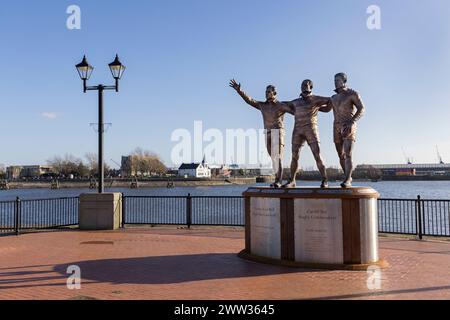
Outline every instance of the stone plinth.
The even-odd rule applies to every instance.
[[[303,267],[341,269],[364,269],[373,264],[383,264],[378,255],[378,227],[377,200],[379,195],[374,189],[365,187],[355,187],[350,189],[332,188],[324,189],[314,188],[277,189],[261,188],[251,188],[244,192],[245,201],[246,229],[246,248],[240,253],[241,257],[262,262],[282,264]]]
[[[80,194],[79,219],[79,228],[82,230],[114,230],[119,229],[122,221],[122,197],[121,193],[105,193],[101,194]]]

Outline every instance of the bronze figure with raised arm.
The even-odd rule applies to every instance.
[[[350,188],[352,183],[353,163],[352,158],[352,154],[356,137],[356,123],[363,115],[365,108],[360,96],[357,92],[347,87],[347,75],[344,73],[339,73],[335,75],[335,80],[336,94],[331,97],[331,102],[334,115],[334,141],[342,169],[344,170],[345,178],[341,185],[342,188]]]
[[[241,90],[241,84],[232,79],[229,84],[244,100],[249,105],[261,111],[263,118],[266,135],[266,148],[272,160],[273,168],[275,171],[275,182],[270,186],[274,188],[280,188],[282,184],[283,164],[282,164],[284,149],[284,137],[285,133],[284,126],[284,117],[285,113],[293,113],[292,109],[286,104],[277,100],[277,92],[275,87],[271,85],[267,86],[266,91],[266,101],[257,101],[248,96],[245,92]]]
[[[298,170],[298,166],[300,151],[306,142],[307,142],[314,156],[318,168],[321,174],[322,178],[321,188],[328,188],[328,179],[325,165],[321,156],[319,135],[317,121],[319,111],[322,112],[330,112],[332,108],[330,102],[330,98],[326,97],[316,96],[312,94],[313,84],[312,80],[304,80],[301,87],[302,92],[300,98],[287,103],[295,115],[295,125],[292,138],[292,150],[291,173],[290,180],[282,187],[289,188],[296,188],[296,177]]]

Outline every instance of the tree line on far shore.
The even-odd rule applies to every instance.
[[[47,160],[47,163],[52,169],[50,174],[57,176],[67,177],[71,175],[82,178],[87,177],[93,176],[97,174],[98,167],[96,157],[98,156],[94,153],[85,153],[85,160],[77,157],[71,154],[67,154],[63,156],[55,156]],[[111,168],[105,164],[105,174],[109,175]]]
[[[129,154],[129,160],[124,167],[124,172],[119,169],[113,169],[105,163],[105,177],[117,177],[122,176],[125,172],[125,177],[136,176],[140,177],[145,176],[163,176],[168,173],[168,169],[162,161],[159,156],[152,152],[138,148]],[[84,160],[73,155],[69,154],[62,156],[55,156],[46,162],[52,169],[51,173],[44,175],[48,177],[55,177],[66,178],[72,175],[76,178],[85,178],[96,177],[98,173],[97,153],[85,153]],[[353,177],[356,179],[378,179],[382,178],[382,173],[379,169],[369,168],[365,170],[355,170]],[[319,171],[315,170],[299,170],[299,179],[321,179]],[[341,169],[329,167],[327,171],[330,180],[338,180],[342,178],[343,174]],[[5,165],[0,164],[0,179],[6,179],[7,175]],[[288,180],[290,172],[289,168],[285,168],[284,173],[284,178]],[[242,169],[232,174],[238,176],[240,175],[245,176],[245,170]]]
[[[129,164],[128,171],[134,176],[159,176],[167,173],[168,169],[162,161],[158,155],[150,151],[144,150],[140,148],[136,148],[130,155],[131,161],[127,164]]]
[[[96,153],[86,153],[84,159],[79,158],[70,154],[67,154],[63,156],[55,156],[47,161],[47,163],[52,169],[52,174],[61,177],[68,177],[72,175],[78,178],[87,178],[96,176],[98,173],[98,157]],[[129,169],[130,175],[144,176],[161,175],[166,173],[168,169],[162,161],[159,156],[152,152],[137,148],[130,154]],[[104,166],[105,176],[116,177],[121,176],[121,169],[113,169],[105,163]]]

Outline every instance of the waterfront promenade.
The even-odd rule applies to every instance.
[[[0,299],[155,299],[162,300],[185,299],[402,299],[450,299],[450,241],[420,241],[393,236],[380,236],[380,255],[389,263],[389,267],[381,270],[381,289],[370,290],[367,286],[368,273],[364,271],[337,271],[309,270],[259,264],[239,259],[236,254],[244,247],[244,228],[214,227],[195,227],[191,229],[180,229],[173,227],[147,227],[131,228],[114,231],[85,232],[76,230],[29,233],[19,236],[0,237]],[[81,267],[81,290],[69,290],[66,285],[68,275],[66,271],[71,264]]]

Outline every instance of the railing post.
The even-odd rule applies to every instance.
[[[420,240],[424,239],[423,238],[422,221],[422,205],[421,196],[419,195],[417,196],[416,207],[416,211],[417,229],[417,234]]]
[[[190,228],[192,223],[192,198],[190,193],[189,193],[186,199],[186,223],[188,228]]]
[[[16,197],[15,205],[15,209],[14,226],[15,234],[18,235],[19,235],[20,231],[20,227],[21,221],[20,217],[21,215],[21,201],[19,197]]]
[[[126,198],[124,194],[125,193],[122,193],[121,200],[122,219],[122,228],[125,228],[126,210]]]

